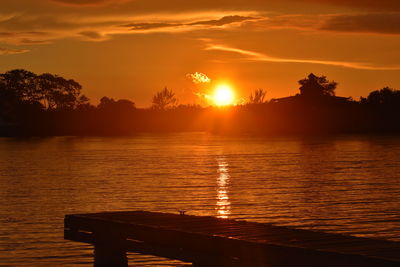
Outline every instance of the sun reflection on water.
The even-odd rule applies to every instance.
[[[229,178],[230,178],[228,171],[228,165],[224,158],[217,158],[218,168],[218,172],[219,174],[217,180],[217,200],[216,205],[217,217],[220,218],[227,218],[230,214],[230,206],[231,204],[229,200],[228,191]]]

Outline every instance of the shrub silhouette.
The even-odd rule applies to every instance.
[[[164,89],[158,92],[153,96],[152,101],[152,107],[153,109],[162,110],[170,109],[176,107],[177,103],[178,103],[177,98],[176,98],[174,93],[166,87]]]
[[[261,104],[265,102],[266,91],[265,91],[262,89],[257,89],[250,95],[248,104]]]

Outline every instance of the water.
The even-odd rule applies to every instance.
[[[63,240],[63,218],[66,213],[77,213],[141,209],[176,213],[182,209],[193,215],[209,215],[250,220],[341,233],[400,241],[400,137],[371,137],[349,136],[318,138],[289,138],[223,137],[202,133],[183,133],[164,135],[140,135],[132,137],[109,138],[97,137],[66,137],[19,139],[0,139],[0,266],[35,266],[90,265],[93,259],[91,246]],[[129,255],[130,263],[142,265],[181,265],[179,263],[148,256]]]

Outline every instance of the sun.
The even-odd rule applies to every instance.
[[[214,92],[213,97],[214,104],[218,106],[223,106],[232,105],[234,102],[234,98],[235,98],[233,89],[232,88],[232,87],[226,84],[221,84],[217,86]]]

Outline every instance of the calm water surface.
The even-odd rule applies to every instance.
[[[351,136],[320,138],[270,138],[248,137],[221,137],[203,133],[185,133],[164,135],[144,135],[120,138],[86,137],[63,137],[36,139],[0,139],[0,266],[37,266],[90,265],[93,259],[91,246],[63,240],[63,218],[65,214],[106,211],[135,210],[139,209],[177,213],[181,209],[192,215],[209,215],[250,220],[313,229],[400,241],[400,137],[369,137]],[[179,265],[179,263],[146,256],[130,255],[130,263],[142,265]]]

